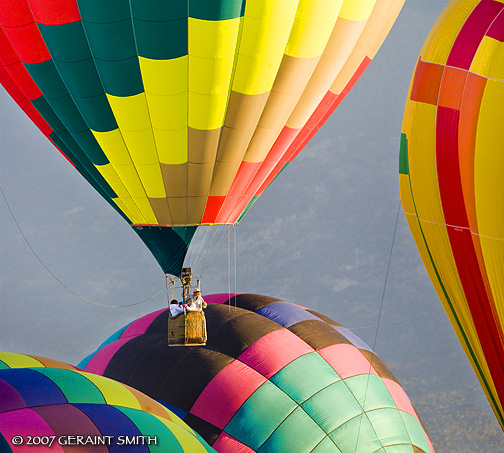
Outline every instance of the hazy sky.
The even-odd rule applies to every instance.
[[[228,278],[228,250],[226,245],[201,280],[204,293],[236,291],[271,295],[315,309],[349,328],[369,344],[396,375],[416,407],[438,452],[504,452],[504,437],[434,291],[421,262],[401,208],[383,303],[382,297],[399,202],[398,181],[398,149],[403,109],[414,65],[427,34],[448,1],[408,0],[384,45],[358,83],[315,138],[255,204],[237,227],[237,265]],[[0,314],[0,350],[41,355],[76,364],[125,323],[167,305],[164,277],[156,261],[127,223],[100,197],[41,134],[2,89],[1,96],[1,186],[29,247],[1,197]],[[121,308],[107,308],[91,302],[109,305],[137,305]],[[138,303],[161,291],[161,295],[142,303]]]

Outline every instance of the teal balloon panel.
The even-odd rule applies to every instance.
[[[425,453],[434,451],[417,413],[401,386],[390,371],[365,343],[347,329],[325,316],[308,309],[271,297],[248,294],[225,294],[205,296],[208,339],[206,347],[168,347],[167,336],[168,309],[159,310],[133,322],[113,335],[78,365],[89,371],[107,376],[137,388],[170,408],[199,433],[219,452],[294,452]]]

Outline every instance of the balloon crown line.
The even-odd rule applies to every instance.
[[[124,308],[139,305],[153,299],[163,292],[164,288],[153,295],[140,301],[124,305],[111,305],[105,304],[92,300],[81,295],[62,282],[47,266],[36,252],[28,240],[17,220],[13,212],[1,186],[0,187],[0,191],[10,214],[15,224],[23,239],[35,257],[50,276],[55,280],[63,287],[71,293],[82,300],[95,305],[110,308]]]

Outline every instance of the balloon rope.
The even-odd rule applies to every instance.
[[[380,306],[376,328],[373,344],[372,351],[373,353],[370,360],[369,371],[367,378],[366,385],[362,407],[363,413],[364,415],[366,412],[365,408],[366,406],[366,401],[369,384],[369,381],[373,367],[373,363],[375,359],[376,353],[376,348],[380,324],[382,315],[385,296],[393,250],[396,235],[399,216],[401,208],[401,202],[399,201],[394,229],[390,249],[389,256],[385,278],[383,288]],[[356,441],[355,451],[357,451],[357,443],[360,436],[360,433],[362,422],[363,417],[361,417]]]
[[[79,298],[85,301],[99,306],[111,308],[122,308],[134,306],[148,301],[158,296],[165,289],[162,289],[158,292],[150,297],[135,303],[130,304],[126,305],[110,305],[104,304],[94,301],[82,296],[70,288],[61,281],[45,264],[35,251],[28,240],[17,221],[4,193],[0,185],[0,191],[8,209],[11,216],[16,226],[24,240],[27,245],[35,257],[43,267],[49,275],[68,291]]]
[[[207,263],[204,268],[201,274],[200,275],[200,279],[206,271],[210,266],[217,256],[220,251],[224,245],[229,234],[229,229],[227,235],[222,241],[219,237],[219,241],[216,242],[218,247],[217,248],[217,249],[212,252],[211,256],[207,259]],[[224,230],[226,229],[222,228],[218,231],[220,231],[220,236],[222,235],[222,231],[226,231]]]
[[[165,274],[166,291],[168,302],[168,307],[169,307],[171,302],[174,298],[174,296],[175,280],[171,279],[171,277],[169,277],[169,274]],[[169,288],[171,288],[171,298],[169,292],[170,294]]]
[[[208,251],[206,251],[206,264],[204,267],[205,271],[207,270],[215,259],[219,252],[223,246],[227,238],[226,231],[226,225],[219,225],[216,229],[212,227],[213,233],[210,243],[210,247],[208,247]]]
[[[231,261],[230,242],[230,235],[229,233],[230,229],[228,225],[228,238],[227,236],[228,242],[227,240],[228,244],[228,301],[230,300],[231,288]],[[230,303],[229,306],[230,308]]]
[[[237,224],[235,224],[234,227],[234,278],[234,305],[236,309],[236,302],[237,282],[237,234],[236,229],[237,231]]]
[[[203,269],[199,276],[200,279],[203,274],[209,266],[209,262],[213,261],[212,255],[214,254],[214,249],[218,246],[222,233],[222,225],[218,225],[214,227],[206,226],[205,229],[205,234],[200,241],[200,249],[192,267],[196,269],[200,267],[200,262]]]
[[[200,246],[196,254],[196,257],[194,258],[194,262],[196,266],[198,262],[199,264],[199,260],[202,252],[203,246],[206,241],[206,238],[208,234],[209,228],[210,227],[206,227],[205,229],[205,233],[203,238],[201,241]]]

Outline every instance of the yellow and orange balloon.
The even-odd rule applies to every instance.
[[[164,271],[178,276],[191,238],[199,225],[235,224],[277,175],[294,158],[334,110],[374,56],[396,18],[405,0],[148,0],[5,0],[0,11],[1,83],[35,123],[104,198],[130,223],[154,254]]]
[[[500,0],[453,0],[435,24],[421,51],[412,80],[404,114],[400,160],[400,184],[402,204],[411,230],[427,270],[462,345],[501,424],[504,428],[504,182],[504,2]]]

